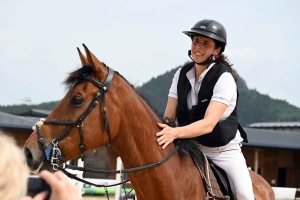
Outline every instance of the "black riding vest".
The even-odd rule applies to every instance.
[[[191,88],[190,82],[186,76],[186,74],[190,69],[194,67],[194,63],[189,63],[181,69],[177,86],[178,99],[177,112],[177,119],[179,126],[184,126],[192,123],[199,120],[203,119],[207,108],[213,95],[213,89],[219,78],[224,72],[229,72],[229,68],[225,65],[221,63],[215,64],[212,67],[207,73],[204,78],[201,85],[198,95],[198,105],[193,106],[192,109],[188,109],[187,102],[187,95]],[[248,142],[246,133],[239,124],[237,118],[237,102],[236,105],[232,113],[226,119],[222,121],[217,123],[212,132],[198,137],[196,138],[200,144],[210,147],[216,147],[223,146],[229,143],[236,135],[237,130],[238,128],[244,141],[244,142]],[[238,90],[237,92],[237,101],[238,103]]]

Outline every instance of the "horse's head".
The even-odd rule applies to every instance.
[[[77,157],[85,151],[93,149],[114,142],[120,120],[119,116],[116,112],[121,112],[120,107],[121,97],[124,103],[124,96],[130,92],[130,85],[126,84],[122,84],[123,79],[119,76],[114,76],[114,72],[107,67],[92,54],[85,45],[86,57],[78,50],[83,67],[71,73],[65,81],[68,91],[66,95],[48,117],[35,126],[35,130],[28,139],[24,147],[28,165],[33,172],[42,169],[47,169],[51,171],[52,167],[49,162],[52,151],[61,151],[61,155],[66,161]]]

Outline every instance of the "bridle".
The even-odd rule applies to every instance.
[[[81,158],[82,160],[85,150],[85,145],[83,139],[82,127],[83,127],[85,119],[98,104],[98,102],[103,96],[103,108],[104,120],[105,128],[108,134],[109,142],[106,146],[110,146],[112,143],[112,138],[110,129],[107,117],[107,113],[106,106],[105,95],[112,81],[114,74],[114,70],[108,67],[108,72],[107,77],[103,83],[99,83],[99,82],[83,74],[80,78],[88,81],[92,83],[98,87],[99,91],[95,95],[92,101],[86,110],[79,118],[79,119],[73,122],[72,121],[50,120],[42,120],[43,124],[62,125],[69,125],[69,127],[60,135],[55,139],[52,140],[52,142],[48,147],[45,145],[45,141],[41,133],[39,125],[35,125],[36,130],[38,135],[38,140],[44,150],[45,160],[49,161],[53,167],[54,170],[61,170],[69,177],[77,180],[87,184],[93,185],[97,187],[102,187],[106,188],[112,186],[114,186],[126,183],[129,180],[124,180],[120,183],[111,185],[100,185],[88,182],[75,176],[67,171],[66,172],[66,168],[86,172],[117,174],[120,173],[120,174],[142,170],[157,167],[165,163],[178,149],[178,145],[162,160],[155,163],[139,167],[132,168],[128,169],[116,170],[100,170],[85,168],[70,165],[69,166],[61,155],[61,151],[58,146],[58,142],[70,132],[73,127],[78,127],[79,131],[80,139],[80,143],[79,147],[81,152]],[[64,162],[63,163],[63,167],[60,167],[60,161]]]
[[[82,126],[83,128],[85,118],[89,115],[92,110],[96,107],[101,97],[103,97],[103,108],[105,128],[108,134],[109,142],[106,146],[110,146],[112,142],[112,139],[109,125],[107,117],[106,106],[105,95],[111,83],[114,74],[114,70],[108,67],[108,73],[106,78],[104,82],[100,83],[97,81],[83,74],[80,78],[88,81],[92,83],[98,87],[99,91],[95,95],[93,99],[84,113],[80,116],[78,120],[73,122],[71,121],[49,120],[45,120],[42,122],[46,124],[59,125],[69,125],[69,127],[60,135],[55,139],[53,139],[51,144],[47,148],[44,139],[41,133],[38,125],[35,125],[38,136],[38,141],[42,146],[44,150],[45,159],[47,159],[52,165],[54,170],[58,170],[59,162],[58,155],[61,156],[61,152],[58,146],[58,142],[70,132],[73,127],[77,126],[79,130],[80,139],[80,143],[79,148],[81,152],[81,157],[82,159],[85,151],[85,145],[83,139]]]

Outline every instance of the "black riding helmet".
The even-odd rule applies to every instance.
[[[215,20],[205,19],[198,22],[192,27],[190,31],[183,31],[183,33],[187,35],[192,38],[191,39],[195,36],[199,35],[207,37],[212,39],[218,42],[221,42],[221,50],[219,54],[221,54],[225,49],[227,42],[227,36],[226,31],[223,25]]]

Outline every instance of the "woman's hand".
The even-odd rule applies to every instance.
[[[175,138],[176,140],[178,133],[178,128],[172,128],[165,124],[159,123],[158,122],[158,127],[162,129],[160,132],[156,133],[157,138],[158,137],[157,141],[160,146],[163,145],[162,148],[163,149],[165,149],[167,146],[168,145],[174,141]]]

